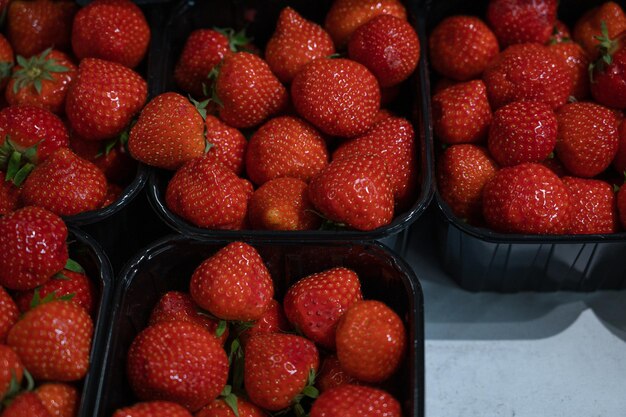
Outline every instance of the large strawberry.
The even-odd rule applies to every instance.
[[[6,394],[9,394],[9,390],[15,386],[20,386],[23,376],[24,369],[20,359],[13,349],[3,344],[0,344],[0,399],[3,399]]]
[[[26,207],[10,214],[0,219],[0,285],[10,289],[23,290],[35,288],[45,282],[56,273],[62,270],[68,259],[66,240],[68,234],[67,229],[61,218],[45,209],[37,207]]]
[[[5,408],[1,415],[3,417],[52,417],[47,410],[39,398],[33,392],[24,392],[19,395],[12,401],[10,405]]]
[[[623,32],[614,39],[610,38],[608,32],[606,25],[602,25],[602,35],[598,37],[601,43],[598,48],[601,56],[591,65],[592,70],[591,75],[591,92],[593,97],[598,103],[608,107],[622,109],[626,109],[626,74],[623,73],[626,71],[626,32]]]
[[[244,384],[250,400],[257,405],[267,410],[276,411],[284,409],[292,405],[300,394],[311,384],[311,380],[319,366],[319,355],[314,343],[300,336],[277,333],[266,333],[253,336],[247,343],[245,351]]]
[[[327,134],[345,137],[353,137],[363,134],[372,127],[380,106],[380,88],[374,75],[364,66],[356,62],[346,59],[328,59],[324,58],[313,61],[297,74],[291,86],[291,95],[294,106],[300,115]]]
[[[132,70],[116,63],[93,58],[86,58],[81,61],[77,76],[70,86],[66,99],[66,113],[72,128],[81,136],[89,140],[99,140],[111,138],[119,134],[126,129],[132,119],[145,103],[147,95],[147,83],[141,76]]]
[[[242,321],[253,321],[261,317],[269,307],[274,294],[273,282],[268,270],[255,248],[243,242],[234,242],[221,249],[215,254],[203,262],[194,272],[191,279],[190,288],[191,296],[198,305],[220,319]]]
[[[575,24],[572,34],[574,40],[584,48],[590,58],[594,59],[599,55],[598,46],[601,41],[597,38],[602,35],[602,24],[606,25],[609,38],[614,38],[626,29],[626,15],[621,7],[618,3],[611,1],[607,1],[592,9],[585,13]]]
[[[196,411],[217,397],[225,386],[228,374],[228,358],[219,341],[203,327],[193,323],[171,321],[156,324],[142,331],[133,341],[128,351],[127,366],[128,377],[133,391],[141,400],[163,400],[177,402],[191,411]]]
[[[221,121],[216,117],[211,115],[207,115],[205,120],[207,141],[210,148],[209,152],[215,153],[219,160],[236,174],[241,175],[243,171],[246,152],[248,142],[243,134],[238,130],[229,126]]]
[[[0,89],[4,89],[8,83],[11,72],[14,62],[14,54],[11,45],[4,36],[0,33]]]
[[[81,307],[71,302],[59,300],[44,303],[29,311],[16,323],[9,333],[7,343],[14,349],[21,359],[25,367],[35,379],[63,381],[76,381],[82,379],[88,371],[93,329],[93,323],[88,313]]]
[[[357,381],[346,373],[343,369],[336,355],[334,354],[324,358],[318,374],[316,377],[316,385],[322,393],[333,388],[343,385],[349,384],[353,384]]]
[[[150,29],[141,9],[130,0],[94,0],[76,14],[72,29],[72,46],[75,54],[79,60],[89,57],[98,58],[119,63],[130,68],[136,67],[141,61],[146,53],[150,38]]]
[[[326,31],[318,25],[305,19],[289,6],[281,11],[274,33],[267,44],[265,52],[265,59],[272,70],[283,83],[290,83],[299,71],[310,62],[318,58],[328,57],[336,52],[332,40]]]
[[[590,61],[588,55],[580,45],[570,41],[552,44],[548,46],[549,50],[556,54],[564,61],[569,68],[573,81],[573,88],[570,95],[579,100],[585,99],[589,94],[589,74],[588,69]]]
[[[563,182],[568,189],[571,196],[572,208],[572,221],[569,233],[576,234],[593,234],[614,233],[618,231],[618,215],[617,217],[615,194],[611,186],[605,181],[572,177],[564,177]]]
[[[402,417],[402,410],[400,404],[393,396],[382,390],[370,387],[348,384],[324,392],[315,402],[312,407],[310,417],[328,417],[332,416],[353,417]]]
[[[0,287],[0,343],[4,343],[8,332],[18,319],[19,315],[19,311],[15,302],[13,299],[1,285]]]
[[[546,43],[552,33],[556,20],[557,0],[536,0],[532,1],[520,0],[490,0],[487,12],[487,19],[502,46],[505,47],[510,45],[529,42]]]
[[[234,412],[234,407],[229,404],[223,399],[217,399],[210,403],[205,407],[196,413],[194,417],[266,417],[265,412],[253,404],[241,398],[236,398],[236,407],[237,413]]]
[[[64,383],[46,383],[36,388],[35,393],[52,417],[73,417],[77,416],[80,397],[77,388],[71,385]]]
[[[186,409],[180,405],[173,402],[163,401],[153,401],[151,402],[145,402],[136,404],[132,406],[119,409],[114,413],[112,417],[192,417],[192,414]]]
[[[20,190],[16,187],[12,181],[7,181],[5,173],[6,172],[0,171],[0,217],[18,209],[21,204],[19,200],[20,196]]]

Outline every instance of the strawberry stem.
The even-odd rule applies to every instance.
[[[251,43],[253,39],[246,35],[246,29],[244,28],[237,32],[231,28],[220,28],[214,27],[213,30],[217,31],[228,38],[229,45],[229,49],[233,52],[238,52],[246,49],[244,47]]]

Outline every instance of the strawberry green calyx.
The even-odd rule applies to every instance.
[[[24,150],[20,150],[19,151],[8,135],[5,138],[4,144],[0,148],[0,168],[5,169],[6,170],[5,181],[10,181],[19,188],[35,166],[34,164],[36,157],[38,143]]]
[[[223,107],[223,103],[220,99],[217,93],[216,88],[216,81],[219,75],[220,69],[220,65],[216,65],[210,72],[207,76],[208,82],[211,87],[209,89],[208,85],[203,83],[203,94],[206,96],[210,96],[209,101],[214,103],[220,107]]]
[[[204,121],[206,121],[207,113],[207,107],[211,100],[210,98],[200,102],[194,99],[189,95],[188,98],[192,104],[193,104]],[[208,138],[208,133],[207,128],[205,123],[203,134],[205,141],[204,155],[209,152],[209,151],[214,145]]]
[[[608,28],[605,21],[601,21],[601,35],[594,37],[600,42],[597,46],[601,56],[594,62],[590,63],[589,67],[590,81],[594,81],[593,73],[596,69],[601,72],[604,71],[605,67],[612,64],[613,60],[613,55],[620,46],[620,42],[618,40],[609,38]]]
[[[226,385],[220,396],[224,401],[231,409],[236,417],[240,417],[238,408],[237,397],[232,391],[232,387],[230,385]]]
[[[16,58],[18,64],[21,68],[15,71],[12,76],[16,81],[13,86],[13,92],[16,93],[23,88],[33,85],[39,95],[42,91],[42,81],[45,80],[53,81],[53,73],[61,73],[70,71],[68,67],[58,64],[56,60],[47,58],[52,49],[48,48],[39,55],[36,55],[28,59],[18,55]]]
[[[232,52],[238,52],[244,50],[246,50],[245,46],[249,45],[253,39],[247,36],[245,28],[237,32],[231,28],[212,28],[219,33],[220,33],[228,38],[229,47]]]
[[[30,392],[34,390],[35,384],[34,380],[32,376],[27,370],[26,368],[23,368],[23,379],[26,383],[26,386],[24,387],[19,383],[16,375],[13,369],[11,372],[12,376],[7,390],[3,397],[0,398],[0,411],[2,408],[2,406],[7,407],[11,404],[16,397],[25,392]]]
[[[3,80],[7,78],[11,75],[11,71],[14,65],[10,62],[3,61],[5,62],[0,62],[0,80]]]
[[[75,297],[75,293],[72,293],[60,296],[57,296],[55,291],[53,291],[42,298],[39,291],[39,288],[36,288],[34,291],[33,297],[30,303],[30,309],[33,309],[39,306],[55,301],[71,301]]]
[[[85,272],[84,268],[77,262],[71,259],[68,259],[66,263],[65,268],[66,269],[73,272],[78,273],[84,274]]]
[[[293,405],[293,409],[297,417],[304,417],[308,415],[305,410],[301,403],[304,398],[308,398],[314,400],[319,396],[319,390],[314,386],[316,377],[315,370],[311,369],[308,376],[307,384],[300,394],[295,397]]]
[[[130,131],[137,121],[137,119],[133,119],[126,129],[116,137],[104,142],[102,149],[95,157],[98,158],[105,156],[108,156],[111,151],[119,144],[126,148],[130,135]]]

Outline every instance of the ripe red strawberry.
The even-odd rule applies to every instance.
[[[77,68],[66,54],[57,50],[47,49],[39,55],[27,59],[20,56],[17,57],[18,65],[13,68],[13,72],[5,94],[7,102],[11,105],[31,105],[41,107],[54,113],[62,113],[64,110],[66,94],[70,83],[76,74]]]
[[[618,122],[614,112],[609,109],[594,103],[581,103],[569,103],[557,111],[558,129],[558,135],[556,147],[556,152],[568,171],[577,176],[584,177],[592,177],[604,171],[611,163],[616,155],[619,143],[618,128]]]
[[[569,233],[576,234],[593,234],[614,233],[618,231],[618,215],[617,217],[615,194],[611,186],[605,181],[572,177],[563,177],[563,182],[568,189],[571,197],[573,215]]]
[[[543,165],[532,163],[526,163],[511,167],[502,168],[485,186],[483,190],[483,215],[489,226],[497,231],[512,233],[543,234],[563,234],[569,231],[573,215],[571,198],[568,189],[558,177],[549,169]]]
[[[112,417],[192,417],[192,414],[186,409],[180,405],[172,402],[164,401],[153,401],[151,402],[145,402],[136,404],[132,406],[120,409],[115,412]]]
[[[323,360],[319,373],[316,377],[316,384],[321,393],[343,385],[359,383],[356,380],[346,373],[341,366],[337,357],[335,354],[328,356]]]
[[[355,30],[349,41],[348,48],[349,57],[367,67],[376,77],[381,87],[388,87],[396,85],[407,79],[414,71],[417,66],[420,54],[420,44],[416,33],[412,26],[405,19],[387,15],[381,15],[373,18]]]
[[[270,274],[257,251],[251,246],[242,242],[234,242],[220,249],[217,253],[206,260],[195,270],[192,276],[190,286],[190,293],[194,301],[201,307],[220,319],[242,321],[251,321],[259,319],[268,309],[274,293],[273,283]]]
[[[362,298],[359,278],[355,272],[346,268],[334,268],[305,277],[290,287],[286,293],[284,303],[285,313],[289,321],[305,336],[319,345],[331,349],[335,348],[335,330],[339,320],[347,309]]]
[[[1,415],[3,417],[52,417],[35,393],[29,392],[24,392],[14,399],[9,406],[5,408]]]
[[[103,200],[101,204],[101,208],[107,207],[115,203],[119,199],[121,195],[124,190],[119,186],[113,183],[107,183],[107,191]]]
[[[489,64],[483,75],[491,105],[495,109],[514,101],[527,100],[544,101],[554,109],[565,103],[572,91],[573,83],[569,67],[546,47],[538,44],[518,44],[506,49]]]
[[[137,163],[129,154],[123,140],[118,140],[113,142],[91,141],[85,139],[73,133],[70,138],[70,147],[73,152],[80,157],[96,165],[104,174],[108,180],[116,183],[123,184],[130,183],[136,174],[137,168]]]
[[[432,32],[429,39],[429,48],[432,67],[443,76],[460,81],[466,81],[480,76],[490,62],[499,52],[498,42],[495,35],[481,19],[473,16],[450,16],[439,23]]]
[[[208,152],[213,152],[222,163],[230,169],[237,175],[241,175],[244,167],[244,160],[248,143],[244,135],[238,130],[227,125],[212,115],[207,115],[205,120],[207,141],[211,146]]]
[[[281,82],[290,83],[298,72],[310,62],[318,58],[328,57],[335,53],[333,41],[327,32],[320,26],[305,19],[289,6],[281,11],[274,33],[268,42],[265,52],[265,58],[271,69]]]
[[[622,186],[617,193],[616,198],[616,202],[619,216],[619,220],[622,228],[626,229],[626,187]]]
[[[312,179],[309,185],[309,197],[314,206],[331,221],[338,222],[359,230],[371,230],[385,225],[392,221],[394,206],[393,191],[387,170],[382,158],[376,156],[359,154],[335,160],[320,174]]]
[[[333,3],[325,19],[325,28],[332,38],[337,48],[341,48],[347,44],[350,37],[356,29],[374,17],[382,14],[386,14],[401,18],[406,20],[407,16],[406,10],[400,1],[396,0],[336,0]]]
[[[511,45],[529,42],[546,43],[553,31],[556,20],[557,0],[536,0],[531,2],[524,0],[491,0],[487,10],[487,19],[497,37],[500,44],[504,47]]]
[[[20,206],[20,190],[10,181],[6,181],[5,173],[0,170],[0,217],[18,209]]]
[[[141,61],[146,53],[150,38],[150,29],[142,10],[130,0],[94,0],[76,14],[72,29],[72,46],[75,54],[79,60],[89,57],[98,58],[118,63],[130,68],[136,67]]]
[[[66,113],[72,128],[79,135],[89,140],[100,140],[114,137],[124,131],[134,116],[142,107],[146,100],[147,94],[147,83],[141,76],[132,70],[119,64],[98,59],[86,58],[80,62],[78,74],[71,84],[66,97]]]
[[[248,209],[248,218],[253,229],[272,230],[313,230],[319,228],[321,221],[320,217],[312,212],[313,208],[308,196],[307,185],[304,181],[296,178],[282,177],[268,181],[255,191],[250,199]]]
[[[311,376],[317,371],[319,363],[319,355],[314,343],[300,336],[278,333],[257,334],[249,340],[245,348],[244,383],[250,400],[255,404],[267,410],[276,411],[289,407],[310,382]]]
[[[251,326],[244,329],[238,336],[242,346],[246,346],[248,340],[256,334],[269,333],[282,333],[287,332],[290,328],[289,324],[286,318],[281,305],[276,300],[272,300],[269,307],[263,315]]]
[[[1,33],[0,35],[0,90],[5,88],[9,80],[14,62],[14,57],[13,50],[10,43],[7,40]]]
[[[609,38],[614,38],[626,29],[626,15],[618,3],[612,1],[608,1],[590,10],[581,17],[576,23],[572,34],[574,41],[581,45],[591,59],[597,58],[599,54],[598,47],[600,41],[596,38],[602,34],[601,28],[603,22],[606,24]]]
[[[62,383],[47,383],[38,387],[35,391],[35,393],[49,413],[51,417],[73,417],[77,416],[80,397],[76,388],[70,385]]]
[[[465,83],[459,83],[443,89],[433,95],[432,100],[433,129],[439,140],[449,144],[480,142],[485,138],[492,120],[492,113],[487,95],[486,85],[480,80],[473,80]]]
[[[12,383],[19,385],[21,384],[23,376],[23,366],[20,359],[13,349],[3,344],[0,344],[0,398],[3,398],[8,392]]]
[[[552,45],[560,43],[567,43],[572,41],[572,37],[569,29],[567,25],[563,22],[559,20],[556,20],[555,24],[552,31],[550,38],[547,45]]]
[[[218,75],[215,81],[215,92],[218,102],[219,115],[222,120],[232,127],[243,128],[256,126],[285,107],[288,99],[287,90],[271,71],[267,63],[256,55],[246,52],[238,52],[225,57],[220,66]]]
[[[596,102],[604,106],[621,109],[626,108],[626,76],[623,71],[626,71],[626,31],[621,33],[617,38],[610,38],[606,26],[602,26],[602,35],[598,37],[601,43],[598,48],[600,52],[600,56],[591,66],[592,70],[591,75],[591,93]]]
[[[295,76],[291,88],[291,95],[294,106],[299,114],[318,128],[329,135],[352,137],[363,134],[371,128],[380,107],[380,88],[374,75],[364,66],[356,62],[346,59],[318,59],[307,66]]]
[[[14,349],[21,359],[25,367],[35,379],[62,381],[76,381],[82,379],[88,371],[93,329],[93,323],[88,313],[81,307],[74,303],[66,301],[51,301],[26,312],[10,331],[7,340],[7,344]]]
[[[557,136],[557,117],[550,107],[545,102],[521,101],[511,103],[501,108],[495,112],[489,131],[488,144],[489,151],[498,164],[505,166],[517,165],[526,162],[540,162],[547,158],[554,149]]]
[[[559,178],[561,178],[568,175],[567,171],[559,159],[555,155],[554,157],[550,157],[540,163],[545,166],[555,173]]]
[[[618,132],[618,139],[619,143],[618,146],[618,150],[612,163],[614,168],[618,173],[622,173],[626,172],[626,123],[622,120],[619,125]],[[1,181],[1,175],[0,178]]]
[[[281,177],[299,178],[306,182],[319,173],[328,165],[328,153],[323,136],[314,128],[303,120],[288,116],[273,118],[267,122],[258,129],[249,141],[246,157],[246,171],[251,181],[260,186],[270,180]]]
[[[374,300],[359,301],[348,308],[339,321],[336,331],[336,340],[337,356],[343,369],[350,375],[362,381],[375,383],[384,381],[392,375],[398,367],[406,349],[406,331],[401,319],[396,313],[383,303]]]
[[[127,360],[127,370],[131,388],[141,400],[163,400],[177,402],[193,412],[199,409],[217,397],[225,386],[228,374],[228,358],[219,341],[201,326],[186,322],[175,321],[159,323],[144,330],[135,338],[130,347]]]
[[[21,197],[25,205],[36,205],[47,209],[61,216],[68,216],[100,208],[107,191],[107,183],[104,174],[93,164],[79,157],[67,148],[60,148],[32,171],[24,183],[22,188]]]
[[[573,88],[570,95],[579,100],[586,98],[589,94],[589,77],[588,69],[590,61],[586,53],[579,44],[572,42],[562,42],[549,45],[549,49],[563,59],[566,64],[570,69],[571,76],[573,80]]]
[[[212,229],[220,229],[235,230],[240,228],[247,214],[248,201],[253,192],[252,185],[246,180],[239,178],[229,169],[216,159],[214,153],[210,153],[205,156],[191,160],[183,165],[169,182],[165,196],[167,206],[171,211],[197,226]]]
[[[15,302],[13,299],[1,285],[0,288],[0,343],[5,343],[9,331],[13,325],[17,322],[19,315],[19,311]],[[3,392],[0,388],[0,393]]]
[[[149,165],[169,169],[177,169],[186,162],[203,155],[206,144],[204,133],[204,121],[199,111],[188,99],[177,93],[169,92],[160,95],[151,100],[143,109],[136,124],[131,129],[128,144],[128,149],[134,158]]]
[[[8,38],[13,46],[15,53],[28,58],[51,47],[62,50],[68,50],[73,19],[78,7],[75,2],[66,0],[59,1],[39,0],[32,1],[16,0],[10,2],[7,12],[7,28]]]
[[[497,173],[497,166],[484,148],[469,144],[453,145],[446,149],[439,159],[437,169],[437,186],[441,196],[456,216],[473,221],[479,218],[482,212],[482,194],[484,185]]]
[[[68,253],[66,243],[67,229],[61,218],[45,209],[37,207],[26,207],[0,218],[0,285],[10,289],[21,290],[32,289],[44,283],[53,275],[62,270],[68,259]]]
[[[174,291],[170,291],[163,295],[152,311],[149,322],[150,326],[163,322],[172,321],[180,321],[194,323],[202,326],[224,344],[228,336],[228,328],[225,328],[221,335],[217,335],[218,322],[204,314],[200,313],[199,308],[194,302],[191,296],[185,293]]]
[[[402,417],[402,412],[401,407],[398,401],[389,394],[384,391],[370,387],[355,385],[344,385],[325,392],[317,399],[313,405],[310,413],[311,417],[327,417],[332,416],[355,417]]]
[[[198,412],[196,413],[194,417],[235,417],[233,410],[229,404],[228,405],[224,399],[216,399]],[[253,404],[241,398],[236,398],[236,401],[238,413],[238,417],[266,417],[265,412]]]

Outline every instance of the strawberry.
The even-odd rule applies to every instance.
[[[343,385],[356,383],[356,380],[347,374],[341,366],[337,357],[335,354],[328,356],[323,360],[319,373],[316,378],[316,385],[322,393],[329,390]]]
[[[288,116],[284,116],[269,120],[256,131],[249,141],[246,157],[246,171],[251,181],[260,186],[270,180],[281,177],[288,177],[299,178],[306,182],[319,173],[328,165],[328,153],[323,136],[314,128],[303,120]]]
[[[123,184],[130,183],[136,174],[137,168],[137,162],[130,156],[123,139],[106,142],[87,140],[73,133],[70,137],[70,148],[76,155],[96,165],[104,174],[108,180],[116,183]],[[128,139],[128,134],[122,133],[121,137]]]
[[[76,388],[70,385],[62,383],[47,383],[38,387],[35,391],[35,393],[49,413],[51,417],[73,417],[77,416],[80,397]]]
[[[207,115],[205,120],[207,141],[210,145],[210,151],[216,154],[217,158],[237,175],[241,175],[243,171],[246,151],[248,142],[243,134],[238,130],[227,125],[212,115]]]
[[[626,123],[622,120],[619,125],[618,132],[618,150],[612,163],[614,168],[617,172],[622,173],[626,172]],[[0,178],[1,181],[1,175]]]
[[[216,254],[205,260],[193,273],[190,284],[190,293],[194,301],[202,308],[219,318],[224,320],[251,321],[259,319],[268,309],[274,293],[273,282],[269,272],[255,248],[243,242],[234,242],[219,250]]]
[[[223,399],[217,399],[210,403],[205,407],[196,413],[194,417],[266,417],[266,414],[259,408],[253,404],[241,398],[237,398],[236,401],[237,414],[234,413],[233,408]]]
[[[218,104],[220,118],[230,126],[238,128],[244,128],[256,126],[285,107],[288,97],[286,89],[271,71],[267,63],[256,55],[246,52],[238,52],[225,57],[220,66],[215,81],[215,89],[214,93]]]
[[[290,7],[285,7],[280,13],[275,31],[267,44],[265,51],[265,58],[269,66],[281,82],[290,83],[298,72],[310,62],[318,58],[329,57],[335,53],[333,41],[327,32],[320,26],[304,18]]]
[[[0,288],[0,343],[5,343],[9,331],[13,325],[17,322],[19,315],[19,311],[15,302],[13,299],[1,285]],[[3,392],[0,388],[0,393]]]
[[[554,155],[541,162],[541,164],[548,168],[552,171],[560,178],[561,178],[569,174],[566,169],[558,158]]]
[[[26,207],[0,218],[0,285],[14,290],[25,290],[34,288],[44,283],[53,275],[62,270],[68,259],[66,240],[68,234],[67,229],[61,218],[45,209],[37,207]]]
[[[619,144],[618,123],[615,114],[609,109],[594,103],[572,103],[564,106],[557,112],[558,128],[558,135],[556,147],[556,153],[568,171],[576,176],[585,177],[593,177],[605,170],[611,163],[616,155]]]
[[[406,349],[406,331],[401,319],[396,313],[383,303],[375,300],[357,302],[350,306],[340,319],[336,329],[336,340],[337,356],[342,368],[350,375],[362,381],[375,383],[384,381],[392,375],[398,367]]]
[[[488,64],[499,52],[498,42],[495,35],[481,19],[473,16],[453,16],[443,19],[433,30],[429,39],[429,48],[432,67],[443,76],[460,81],[466,81],[481,76]]]
[[[563,22],[559,20],[556,20],[551,35],[547,44],[550,46],[555,44],[562,43],[568,43],[572,41],[572,37],[569,29],[567,25]]]
[[[483,77],[491,105],[495,109],[514,101],[527,100],[547,102],[553,109],[564,104],[572,91],[573,83],[570,71],[567,65],[546,47],[538,44],[519,44],[507,48],[490,63],[484,72]]]
[[[618,216],[617,216],[615,195],[611,186],[605,181],[572,177],[563,177],[563,182],[568,189],[571,197],[573,215],[569,233],[576,234],[593,234],[614,233],[618,231]]]
[[[164,294],[152,311],[149,322],[150,326],[163,322],[172,321],[178,321],[194,323],[204,327],[209,332],[219,339],[223,345],[228,337],[228,328],[223,329],[221,336],[217,334],[219,322],[211,318],[206,315],[202,314],[190,295],[185,293],[175,291],[171,291]]]
[[[372,19],[355,30],[348,43],[348,54],[350,58],[364,65],[375,75],[381,87],[390,87],[398,84],[407,79],[414,71],[417,66],[420,54],[420,44],[416,33],[412,26],[404,19],[388,15],[380,15]]]
[[[487,19],[500,43],[504,48],[510,45],[530,42],[545,43],[550,39],[556,20],[557,0],[536,0],[532,1],[520,0],[490,0],[487,11]]]
[[[549,169],[543,165],[532,163],[526,163],[515,166],[503,168],[483,187],[483,215],[489,226],[497,231],[512,233],[543,234],[562,234],[568,232],[573,215],[571,198],[568,189],[558,177]]]
[[[298,178],[281,177],[268,181],[255,191],[250,199],[248,209],[248,218],[253,229],[272,230],[316,230],[321,224],[321,218],[312,212],[313,207],[308,197],[307,184]]]
[[[348,384],[324,392],[315,402],[312,407],[310,417],[328,417],[332,416],[353,417],[402,417],[402,412],[401,407],[398,401],[389,394],[384,391],[370,387]]]
[[[23,0],[15,0],[10,2],[7,12],[7,31],[9,40],[17,55],[21,55],[28,58],[51,47],[65,51],[69,46],[72,23],[78,7],[73,1],[65,0],[58,1],[42,0],[29,1]]]
[[[626,31],[619,35],[614,39],[610,38],[608,32],[606,25],[602,25],[602,35],[598,37],[601,43],[598,48],[600,52],[600,57],[590,66],[591,70],[591,93],[596,102],[604,106],[621,109],[626,108],[626,76],[624,72],[626,68]]]
[[[618,3],[611,1],[603,3],[599,6],[592,9],[585,13],[576,23],[572,33],[574,41],[581,45],[591,59],[597,58],[599,54],[598,47],[600,42],[597,37],[601,35],[602,22],[606,25],[609,38],[614,38],[626,29],[626,15]]]
[[[10,181],[6,181],[5,173],[0,170],[0,217],[18,209],[20,206],[20,190]]]
[[[453,145],[446,149],[439,159],[437,167],[437,187],[442,198],[448,204],[455,215],[461,218],[473,221],[479,218],[482,212],[482,194],[484,186],[497,172],[497,166],[484,148],[469,144]]]
[[[136,72],[119,64],[92,58],[85,58],[80,63],[78,73],[75,79],[71,84],[67,93],[65,110],[72,129],[79,135],[88,140],[99,140],[111,138],[117,136],[127,127],[134,116],[142,107],[146,100],[147,94],[147,83]]]
[[[214,153],[210,153],[205,156],[194,159],[184,164],[176,173],[168,184],[165,197],[167,206],[171,211],[199,227],[231,230],[240,228],[247,214],[248,201],[253,192],[251,184],[246,180],[239,178],[229,169],[216,159]]]
[[[124,190],[119,186],[113,183],[107,183],[107,191],[103,200],[100,207],[103,208],[107,207],[117,202],[121,195]]]
[[[560,57],[570,69],[571,76],[573,80],[573,88],[570,95],[579,100],[586,98],[589,94],[589,82],[588,69],[590,61],[586,53],[579,44],[572,42],[563,42],[549,45],[548,49]]]
[[[318,59],[308,65],[296,75],[291,86],[291,96],[294,105],[299,114],[319,129],[330,135],[346,137],[354,137],[365,133],[371,128],[380,107],[380,89],[374,75],[364,66],[356,62],[346,59]]]
[[[388,14],[406,20],[407,16],[406,10],[400,1],[396,0],[335,0],[326,16],[324,27],[332,38],[337,48],[342,48],[347,44],[350,37],[356,29],[374,17],[383,14]]]
[[[5,408],[1,415],[3,417],[52,417],[47,410],[39,398],[33,392],[24,392],[15,398],[8,407]]]
[[[11,45],[4,36],[0,33],[0,90],[5,88],[10,78],[11,72],[14,62],[14,54]]]
[[[346,268],[333,268],[304,278],[297,282],[289,288],[285,296],[284,305],[286,315],[289,321],[305,336],[319,345],[331,349],[335,348],[335,330],[339,320],[347,309],[362,298],[359,278],[355,272]]]
[[[357,154],[333,161],[323,172],[312,179],[308,189],[310,199],[314,206],[325,216],[332,221],[342,223],[358,230],[371,230],[385,225],[392,221],[394,205],[393,191],[387,170],[383,159],[377,156]]]
[[[511,103],[502,107],[495,112],[492,123],[489,130],[488,143],[489,150],[494,159],[502,166],[511,166],[526,162],[540,162],[547,158],[554,149],[557,136],[557,117],[550,107],[545,102],[522,101]]]
[[[6,345],[0,344],[0,399],[3,399],[7,394],[11,394],[10,391],[14,386],[20,387],[22,381],[24,369],[20,359],[13,349]]]
[[[616,203],[618,211],[620,224],[621,224],[622,228],[626,229],[626,187],[623,186],[619,188],[616,197]]]
[[[120,409],[115,412],[112,417],[192,417],[192,414],[182,406],[172,402],[162,401],[154,401],[150,402],[145,402],[136,404],[132,406]]]
[[[482,141],[486,136],[492,120],[492,112],[490,107],[485,84],[480,80],[473,80],[465,83],[459,83],[443,89],[433,95],[432,100],[433,129],[439,140],[447,144],[468,143],[474,143]]]
[[[150,38],[150,29],[142,10],[130,0],[94,0],[76,14],[72,29],[72,46],[75,54],[79,60],[89,57],[115,62],[130,68],[134,68],[141,62],[147,51]]]
[[[67,148],[60,148],[42,163],[33,169],[22,187],[21,197],[25,205],[34,205],[43,207],[61,216],[68,216],[100,208],[107,190],[107,183],[104,174],[93,164],[79,157]]]
[[[282,333],[287,332],[290,328],[289,324],[286,318],[281,305],[276,300],[272,300],[269,307],[261,317],[251,326],[246,326],[238,336],[242,346],[246,346],[248,340],[256,334],[269,333]]]
[[[161,322],[142,331],[133,341],[128,352],[127,369],[130,385],[137,396],[143,400],[163,400],[176,402],[184,406],[190,411],[196,411],[210,402],[222,391],[226,383],[229,365],[227,356],[219,341],[203,327],[193,323],[176,321],[172,322]]]
[[[311,375],[315,376],[319,363],[319,355],[314,343],[300,336],[277,333],[266,333],[256,335],[249,340],[245,348],[244,383],[250,400],[255,404],[267,410],[276,411],[289,407],[311,382]]]
[[[93,323],[89,315],[83,308],[72,302],[59,300],[42,304],[26,312],[10,331],[7,340],[8,345],[14,349],[21,359],[24,365],[35,379],[62,381],[76,381],[82,379],[88,371],[90,351],[93,331]]]
[[[172,92],[159,95],[151,100],[143,109],[136,124],[131,129],[128,144],[128,149],[134,158],[149,165],[169,169],[177,169],[186,162],[203,155],[205,148],[204,123],[202,116],[196,107],[183,96]]]

